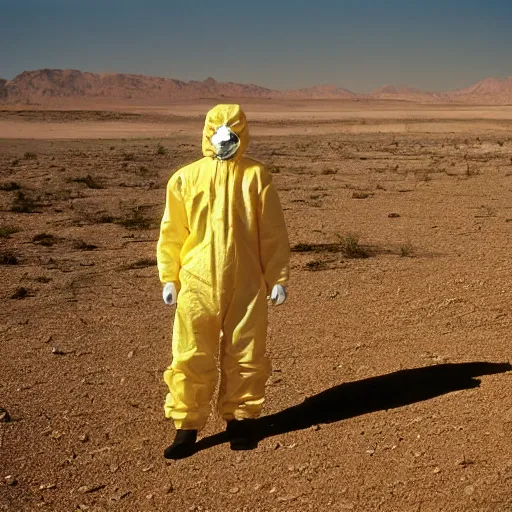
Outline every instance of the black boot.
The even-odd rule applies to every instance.
[[[184,430],[178,429],[173,443],[164,450],[164,457],[167,459],[171,459],[175,460],[187,457],[195,453],[196,449],[197,430]]]
[[[254,430],[254,420],[248,419],[243,420],[228,420],[226,430],[230,443],[231,450],[250,450],[255,449],[258,445],[258,440]]]

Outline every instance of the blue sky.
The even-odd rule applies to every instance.
[[[406,85],[434,91],[448,90],[468,86],[487,76],[512,76],[512,1],[439,0],[310,0],[281,1],[261,0],[255,2],[227,0],[0,0],[0,77],[10,79],[24,70],[44,68],[70,68],[96,72],[135,73],[192,80],[213,76],[218,80],[258,84],[275,88],[291,88],[330,83],[358,92],[365,92],[385,84]]]

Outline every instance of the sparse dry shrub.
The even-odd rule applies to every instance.
[[[104,189],[104,186],[100,183],[93,177],[89,174],[84,177],[72,178],[71,181],[75,183],[80,183],[86,185],[87,188],[94,189]]]
[[[44,192],[44,199],[48,201],[68,201],[72,199],[76,199],[84,197],[84,196],[81,190],[67,189],[59,189],[61,190],[56,190],[49,192]],[[71,208],[73,208],[71,204]],[[49,206],[49,204],[46,205]]]
[[[156,151],[157,156],[158,155],[166,155],[168,154],[168,150],[160,143],[158,143]]]
[[[25,298],[29,296],[29,291],[27,288],[23,287],[18,287],[20,288],[17,288],[13,295],[12,294],[11,299],[16,299],[20,300]]]
[[[291,250],[292,252],[305,253],[309,252],[320,253],[340,253],[339,243],[322,243],[318,244],[310,243],[299,243],[292,246]]]
[[[86,241],[81,240],[76,240],[73,244],[73,248],[77,250],[86,251],[90,251],[98,248],[96,247],[98,246],[91,244],[84,242]]]
[[[355,233],[349,233],[345,235],[338,234],[339,244],[340,251],[344,257],[349,258],[366,258],[370,256],[367,250],[359,244],[359,236]]]
[[[7,238],[11,235],[19,231],[20,230],[12,226],[0,226],[0,238]]]
[[[146,179],[151,178],[155,179],[157,178],[159,174],[158,170],[152,167],[149,167],[145,165],[141,165],[138,170],[137,173],[141,177]]]
[[[34,200],[28,197],[22,192],[18,190],[14,199],[13,203],[11,207],[11,211],[17,213],[32,213],[36,212],[36,204]]]
[[[401,246],[400,247],[400,256],[403,257],[408,257],[412,255],[412,253],[413,249],[411,244],[407,243]]]
[[[319,271],[324,270],[328,268],[327,262],[322,260],[312,260],[314,261],[307,262],[305,265],[305,269],[309,271]]]
[[[293,252],[312,252],[314,251],[316,246],[314,244],[304,243],[299,243],[295,245],[291,248],[292,253]]]
[[[134,207],[136,208],[131,209],[130,213],[124,217],[117,219],[115,222],[129,229],[150,229],[153,224],[152,220],[145,216],[143,212],[143,208],[139,207]]]
[[[38,243],[38,244],[46,247],[50,247],[52,246],[59,241],[59,238],[54,236],[55,235],[45,233],[41,233],[39,234],[34,236],[32,240],[33,243]]]
[[[156,259],[147,258],[143,258],[125,267],[125,269],[129,270],[134,269],[140,269],[144,268],[153,267],[157,265],[157,263]]]
[[[8,191],[6,192],[20,190],[21,186],[17,183],[13,181],[10,182],[0,183],[0,190],[3,191]]]
[[[354,233],[349,233],[345,235],[337,234],[338,242],[336,243],[322,243],[318,244],[312,243],[299,243],[291,247],[291,251],[299,253],[329,253],[340,254],[346,258],[366,258],[370,256],[370,254],[367,249],[359,244],[359,236]]]
[[[115,217],[111,215],[104,212],[85,212],[81,215],[86,221],[92,224],[102,224],[115,223],[116,221]]]
[[[0,252],[0,265],[15,265],[19,264],[19,260],[18,257],[12,252],[10,251]]]

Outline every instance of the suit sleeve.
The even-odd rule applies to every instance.
[[[188,220],[182,194],[182,177],[178,174],[174,174],[168,182],[166,193],[166,202],[165,209],[161,223],[159,240],[157,246],[157,261],[160,281],[163,283],[172,282],[179,284],[180,256],[183,245],[189,234]]]
[[[290,250],[288,236],[283,212],[276,188],[272,182],[271,175],[265,170],[263,170],[262,177],[262,189],[260,195],[259,227],[260,249],[260,259],[268,294],[275,284],[286,284],[289,277],[289,270]]]

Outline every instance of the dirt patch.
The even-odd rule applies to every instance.
[[[223,433],[224,425],[214,416],[201,436],[198,454],[173,464],[161,457],[174,432],[163,418],[163,370],[169,362],[173,310],[163,304],[155,264],[155,249],[167,181],[174,170],[200,156],[200,123],[193,118],[190,124],[177,123],[168,137],[152,137],[137,120],[133,138],[124,140],[101,119],[101,139],[76,140],[74,120],[65,122],[72,140],[7,139],[0,126],[1,291],[0,468],[0,510],[210,510],[505,511],[512,507],[512,401],[509,370],[512,292],[510,288],[512,145],[497,126],[485,130],[476,122],[454,134],[439,129],[434,133],[345,133],[341,131],[297,133],[291,124],[278,134],[262,125],[250,145],[250,154],[268,164],[280,194],[293,248],[289,300],[284,306],[270,309],[268,348],[274,369],[267,388],[266,416],[258,422],[261,440],[255,452],[230,452]],[[341,250],[344,239],[367,251],[369,258],[350,258]],[[32,130],[40,122],[34,118],[22,124]]]

